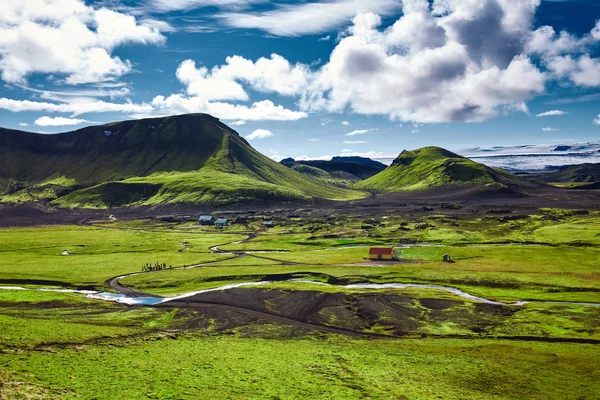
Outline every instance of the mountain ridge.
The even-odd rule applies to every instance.
[[[304,202],[317,198],[336,200],[361,198],[365,194],[331,186],[291,170],[261,154],[234,130],[212,116],[205,114],[185,114],[176,116],[125,121],[89,127],[61,134],[47,135],[0,129],[0,194],[2,202],[17,202],[43,200],[60,207],[104,208],[114,206],[147,206],[178,203],[224,204],[255,200],[297,201]]]

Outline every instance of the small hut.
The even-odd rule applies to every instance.
[[[265,223],[264,221],[264,227],[267,228],[273,228],[275,226],[274,222],[270,221],[266,221]]]
[[[215,226],[218,228],[223,228],[227,226],[228,226],[229,223],[227,219],[224,219],[220,218],[215,221]]]
[[[206,215],[202,215],[204,216],[200,216],[198,220],[199,225],[213,225],[214,223],[214,217],[212,216]]]
[[[449,263],[453,262],[450,255],[448,254],[444,254],[443,257],[443,262],[445,262]]]
[[[374,260],[392,260],[394,259],[393,252],[393,248],[376,248],[372,247],[369,251],[369,259]]]

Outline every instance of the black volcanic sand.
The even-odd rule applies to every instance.
[[[285,217],[291,214],[302,216],[310,215],[314,217],[334,215],[359,214],[367,217],[397,214],[408,215],[427,215],[433,213],[440,213],[451,216],[485,213],[491,210],[499,209],[518,214],[534,214],[541,208],[581,209],[591,211],[600,210],[600,191],[589,190],[562,189],[549,187],[543,189],[535,196],[515,196],[483,192],[477,188],[468,188],[461,190],[442,188],[420,192],[375,194],[368,198],[357,201],[339,202],[323,200],[316,200],[310,203],[267,203],[263,202],[239,204],[219,207],[184,205],[137,208],[118,208],[106,210],[60,209],[52,208],[44,204],[0,205],[0,227],[9,227],[63,224],[74,225],[90,225],[95,222],[108,219],[111,215],[120,220],[132,220],[150,218],[157,218],[172,222],[195,221],[198,215],[209,213],[231,217],[250,216],[257,214]]]

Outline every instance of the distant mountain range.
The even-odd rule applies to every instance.
[[[585,143],[563,143],[549,144],[482,147],[477,147],[457,150],[456,153],[494,168],[500,168],[514,172],[549,172],[558,171],[561,167],[589,163],[600,163],[600,142],[589,142]],[[376,160],[389,166],[395,158],[376,158]]]
[[[493,168],[438,147],[427,147],[401,153],[389,167],[377,161],[359,157],[335,157],[329,161],[298,161],[287,159],[278,163],[258,152],[234,130],[208,114],[188,114],[177,116],[126,121],[90,127],[66,133],[50,135],[4,129],[0,129],[0,203],[44,202],[56,207],[75,208],[144,207],[180,204],[208,204],[212,205],[295,202],[308,203],[320,200],[358,200],[377,193],[424,191],[440,188],[455,189],[473,188],[490,193],[519,194],[533,194],[545,184]],[[552,179],[576,182],[591,182],[598,178],[597,166],[586,166],[578,169],[564,169]],[[571,151],[594,151],[589,143],[586,147],[554,148],[553,152],[565,154]],[[505,157],[497,153],[502,149],[491,149],[492,157]]]
[[[292,158],[288,158],[281,161],[282,164],[299,172],[316,177],[323,180],[339,184],[348,184],[360,181],[368,178],[384,170],[386,165],[377,161],[362,157],[334,157],[329,161],[317,160],[297,161]]]

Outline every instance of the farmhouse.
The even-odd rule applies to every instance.
[[[213,225],[214,223],[214,217],[212,216],[205,215],[199,217],[198,222],[201,225]]]
[[[228,221],[229,220],[220,218],[215,221],[215,226],[218,228],[222,228],[227,226],[228,225]]]
[[[267,228],[271,228],[275,226],[274,222],[270,221],[266,221],[265,223],[264,221],[264,227]]]
[[[369,253],[369,259],[374,260],[392,260],[394,259],[393,252],[393,248],[370,248]]]

